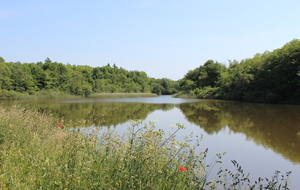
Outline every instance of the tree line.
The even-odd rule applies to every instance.
[[[198,98],[210,98],[230,100],[236,100],[252,102],[269,103],[289,103],[300,104],[300,42],[297,38],[285,44],[283,47],[270,52],[266,51],[263,53],[257,53],[253,58],[245,59],[240,61],[229,61],[229,65],[227,68],[225,65],[209,59],[207,62],[193,70],[188,71],[184,77],[180,81],[180,88],[182,92]]]
[[[31,63],[7,62],[0,56],[0,99],[2,93],[2,98],[10,98],[9,94],[16,93],[35,94],[39,93],[60,92],[87,97],[92,93],[114,93],[119,92],[140,93],[172,94],[179,91],[179,85],[178,81],[174,81],[166,78],[158,79],[148,77],[146,73],[142,71],[130,71],[117,67],[114,63],[113,66],[107,64],[106,66],[98,67],[83,66],[79,65],[78,66],[54,62],[49,57],[43,62]]]
[[[229,66],[210,60],[193,70],[188,71],[182,79],[175,81],[166,78],[158,79],[148,77],[146,73],[142,71],[129,71],[115,65],[108,64],[101,67],[79,66],[54,62],[49,57],[43,62],[31,63],[7,62],[0,56],[0,99],[10,99],[14,97],[14,93],[33,94],[56,92],[79,95],[86,97],[93,93],[112,93],[117,92],[140,93],[173,94],[179,92],[198,98],[207,98],[267,103],[289,103],[300,104],[300,42],[297,38],[285,44],[283,47],[270,52],[258,53],[252,58],[245,59],[240,61],[234,60],[229,62]]]

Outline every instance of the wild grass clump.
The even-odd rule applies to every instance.
[[[233,162],[237,168],[237,173],[221,169],[216,175],[215,181],[207,181],[207,177],[215,164],[221,162],[222,154],[217,154],[217,158],[211,166],[206,164],[207,150],[196,154],[196,147],[200,145],[200,136],[195,142],[195,146],[191,146],[191,140],[195,138],[191,136],[185,138],[186,142],[178,142],[175,138],[176,131],[184,129],[183,125],[177,124],[174,133],[166,136],[163,130],[156,130],[153,121],[143,125],[140,121],[133,121],[127,132],[121,135],[114,130],[106,128],[95,127],[82,129],[80,125],[76,128],[72,126],[65,126],[63,122],[59,123],[51,116],[18,107],[7,109],[0,107],[0,165],[0,189],[70,189],[74,190],[79,189],[185,189],[237,189],[241,188],[252,189],[262,184],[262,188],[268,185],[273,189],[288,188],[284,186],[279,186],[279,181],[274,180],[264,184],[260,182],[251,186],[248,177],[244,175],[240,166]],[[283,178],[283,185],[287,185],[287,178]]]

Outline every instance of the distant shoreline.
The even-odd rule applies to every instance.
[[[155,93],[133,93],[127,92],[129,93],[92,93],[95,94],[121,94],[119,95],[126,94],[143,94],[156,95]]]
[[[90,95],[86,98],[126,98],[143,97],[157,97],[158,95],[154,93],[95,93]]]
[[[74,99],[81,98],[129,98],[148,97],[157,97],[158,95],[154,93],[95,93],[91,94],[87,97],[79,96],[81,95],[62,94],[59,92],[54,92],[39,94],[35,95],[31,95],[13,92],[9,92],[12,93],[7,95],[8,96],[0,96],[0,100],[21,100],[28,99],[26,100],[35,99],[66,99],[70,98]]]

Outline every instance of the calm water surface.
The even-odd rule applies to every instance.
[[[170,133],[174,130],[169,126],[178,123],[185,125],[186,129],[178,132],[176,138],[181,140],[192,132],[199,135],[203,134],[203,139],[200,148],[203,152],[207,147],[209,150],[208,162],[214,158],[216,153],[220,153],[227,152],[223,159],[223,163],[215,166],[216,171],[220,166],[235,171],[233,166],[230,160],[236,160],[242,167],[245,173],[250,172],[250,176],[252,183],[259,177],[271,177],[275,170],[280,170],[282,174],[292,170],[290,189],[300,189],[300,106],[296,105],[277,105],[255,104],[238,102],[203,100],[194,100],[174,98],[170,96],[159,96],[161,97],[141,98],[123,98],[101,99],[45,100],[9,101],[2,101],[3,106],[11,106],[16,103],[28,107],[52,113],[57,118],[63,118],[65,123],[75,123],[80,119],[86,120],[86,127],[97,125],[102,126],[114,127],[121,132],[126,131],[127,127],[130,126],[129,120],[136,119],[141,119],[146,122],[150,120],[157,120],[156,126]],[[211,180],[215,177],[211,175]]]

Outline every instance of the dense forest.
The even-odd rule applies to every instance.
[[[180,88],[182,92],[198,98],[209,98],[255,102],[266,103],[289,103],[300,104],[300,42],[297,38],[285,44],[283,47],[270,52],[266,51],[261,54],[257,54],[252,58],[246,59],[239,62],[235,60],[230,62],[228,68],[223,64],[210,60],[193,70],[188,71],[184,78],[180,80]]]
[[[229,66],[210,60],[206,61],[203,65],[187,72],[185,76],[179,81],[175,81],[166,78],[158,79],[148,77],[146,73],[142,71],[129,71],[118,67],[114,64],[100,67],[94,67],[78,65],[78,66],[63,63],[53,62],[48,58],[43,62],[31,63],[7,62],[0,56],[0,99],[15,99],[21,94],[38,95],[56,92],[68,94],[78,95],[86,97],[93,93],[112,93],[117,92],[140,93],[173,94],[180,91],[180,94],[187,94],[191,97],[247,101],[251,102],[270,103],[287,103],[300,104],[300,42],[297,38],[285,44],[283,47],[270,52],[258,53],[253,57],[239,61],[234,60],[229,62]]]
[[[83,96],[86,97],[93,93],[113,93],[117,92],[146,93],[167,94],[173,94],[179,90],[179,85],[178,81],[174,81],[166,78],[158,79],[148,77],[146,73],[142,71],[128,71],[122,68],[118,68],[114,63],[112,67],[110,64],[102,67],[78,66],[54,62],[52,62],[48,57],[44,62],[32,63],[7,62],[0,56],[0,99],[15,99],[20,94],[38,95],[56,92]]]

